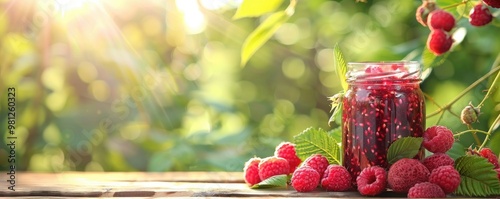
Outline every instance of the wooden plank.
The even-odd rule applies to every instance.
[[[181,182],[208,182],[231,183],[244,183],[242,172],[65,172],[63,173],[20,173],[16,176],[19,180],[20,183],[28,182],[48,182],[52,183],[60,181],[62,182],[75,181],[149,181]]]
[[[17,176],[18,181],[15,192],[6,189],[7,185],[0,185],[6,188],[0,191],[0,197],[10,198],[13,197],[32,197],[36,198],[43,197],[118,197],[182,197],[186,198],[193,197],[223,197],[227,198],[236,197],[249,197],[260,198],[264,197],[285,198],[361,198],[358,192],[327,192],[321,189],[307,193],[298,193],[290,187],[286,188],[268,189],[255,190],[248,187],[242,180],[242,173],[238,172],[234,173],[222,172],[190,172],[156,173],[95,173],[71,172],[54,174],[42,173],[22,173]],[[398,194],[391,192],[386,192],[379,197],[398,197],[405,198],[406,194]]]

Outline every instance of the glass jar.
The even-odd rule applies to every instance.
[[[363,168],[376,165],[387,169],[389,165],[387,161],[387,151],[390,144],[398,138],[409,136],[422,137],[425,126],[425,106],[424,97],[419,85],[421,81],[421,68],[419,62],[409,61],[399,62],[370,62],[348,63],[347,79],[348,87],[343,99],[342,124],[343,137],[342,141],[343,151],[343,164],[355,180]],[[415,158],[420,159],[424,157],[424,152],[423,148]]]

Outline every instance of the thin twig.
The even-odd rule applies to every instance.
[[[500,119],[500,114],[499,114],[491,125],[482,144],[481,145],[478,150],[479,150],[484,147],[487,142],[489,138],[492,133],[493,129],[499,121]]]
[[[500,66],[496,66],[496,67],[470,85],[456,97],[450,102],[441,108],[440,108],[434,112],[428,115],[427,114],[427,118],[433,117],[434,116],[445,110],[447,110],[451,108],[451,106],[464,96],[470,91],[477,86],[483,81],[500,70]]]

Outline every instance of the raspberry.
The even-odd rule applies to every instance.
[[[488,159],[489,162],[493,164],[495,169],[500,168],[499,165],[498,159],[496,155],[491,151],[492,150],[488,148],[484,148],[479,151],[480,156],[484,157],[484,158]]]
[[[368,66],[365,70],[365,73],[371,73],[375,74],[384,72],[383,70],[380,66],[376,65],[372,65]]]
[[[374,196],[379,194],[385,191],[387,183],[386,170],[378,166],[372,166],[362,170],[360,174],[357,178],[356,181],[358,188],[359,193],[366,196]]]
[[[390,167],[388,174],[388,185],[392,188],[394,192],[406,192],[417,183],[424,182],[428,181],[429,172],[427,168],[418,160],[414,159],[402,158],[404,159],[399,160]]]
[[[258,166],[258,172],[261,180],[264,180],[270,177],[277,175],[285,174],[289,174],[289,168],[290,168],[289,164],[287,160],[283,158],[272,156],[273,157],[269,157],[262,159]]]
[[[427,46],[431,52],[438,56],[450,50],[453,40],[451,36],[443,30],[441,29],[434,29],[436,30],[432,30],[428,38],[427,42]]]
[[[260,176],[259,175],[258,166],[262,159],[255,157],[253,158],[252,158],[245,163],[244,170],[244,176],[245,182],[251,186],[260,182],[261,182]]]
[[[435,153],[444,153],[450,149],[452,147],[454,140],[452,131],[447,128],[443,126],[433,126],[425,130],[423,137],[424,137],[423,146],[429,151]]]
[[[452,166],[454,165],[454,161],[451,157],[444,153],[434,153],[434,154],[425,158],[422,162],[427,169],[431,172],[435,169],[441,166],[451,165]]]
[[[442,189],[437,185],[429,182],[422,182],[424,183],[419,183],[412,187],[409,191],[407,197],[410,198],[444,198],[447,196],[446,195]]]
[[[429,14],[436,9],[436,3],[434,2],[430,2],[426,0],[424,0],[421,5],[417,8],[416,13],[416,17],[417,21],[425,27],[426,25],[427,27],[427,22]]]
[[[472,123],[477,122],[478,118],[478,116],[480,113],[480,108],[478,107],[474,107],[470,102],[461,112],[461,120],[463,124],[465,124],[469,125]]]
[[[491,13],[488,7],[480,3],[476,5],[470,10],[469,17],[470,17],[469,20],[470,24],[474,26],[483,26],[491,22],[493,18]]]
[[[429,182],[439,185],[444,192],[447,193],[451,193],[455,191],[458,187],[460,183],[461,180],[459,172],[455,170],[453,166],[448,165],[446,166],[442,166],[432,171],[429,177]]]
[[[351,178],[352,179],[350,174],[345,167],[337,165],[329,165],[326,170],[322,179],[321,180],[321,186],[328,191],[345,191],[350,190],[352,182]]]
[[[295,144],[288,142],[283,142],[277,146],[274,154],[276,157],[280,157],[285,159],[288,161],[290,169],[289,173],[293,173],[297,167],[302,162],[300,158],[297,156],[295,148]]]
[[[500,8],[500,0],[483,0],[483,2],[489,6],[490,6],[494,8]]]
[[[494,170],[496,171],[498,175],[498,179],[500,180],[500,168],[498,168]]]
[[[428,25],[431,30],[440,29],[442,29],[448,32],[455,26],[455,19],[452,14],[446,11],[442,10],[436,10],[432,12],[431,12],[428,17],[427,22]]]
[[[294,172],[291,179],[291,184],[294,189],[299,192],[309,192],[314,190],[318,185],[320,180],[320,176],[318,172],[314,169],[310,167],[306,166],[296,169]]]
[[[320,154],[314,154],[316,155],[312,155],[305,160],[302,165],[303,166],[308,166],[314,169],[319,173],[321,178],[323,177],[325,171],[329,165],[327,158]]]

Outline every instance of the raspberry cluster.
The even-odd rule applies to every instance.
[[[302,162],[296,153],[295,144],[288,142],[284,142],[277,146],[274,155],[263,159],[256,157],[252,158],[245,163],[244,170],[245,183],[252,186],[264,180],[277,175],[291,175],[289,184],[298,192],[308,192],[315,191],[319,187],[327,191],[349,191],[357,188],[358,192],[364,196],[376,196],[384,192],[389,188],[398,193],[407,193],[408,198],[430,198],[435,197],[442,198],[453,192],[459,187],[461,180],[460,174],[454,167],[454,160],[445,153],[451,149],[454,139],[452,131],[443,126],[433,126],[426,129],[423,135],[422,146],[433,154],[420,161],[416,159],[404,158],[397,161],[389,167],[388,171],[381,166],[373,166],[363,169],[357,178],[353,179],[349,171],[343,166],[330,164],[327,158],[320,154],[311,155]],[[471,154],[483,157],[491,163],[500,180],[500,167],[498,157],[487,147],[480,150],[468,150]]]
[[[244,180],[250,187],[264,180],[277,175],[287,175],[294,172],[296,168],[301,162],[300,158],[297,156],[294,144],[289,142],[283,142],[277,146],[275,151],[274,156],[268,157],[263,159],[256,157],[252,158],[245,163],[244,170]]]
[[[427,46],[429,50],[437,56],[441,55],[449,51],[453,43],[453,39],[450,32],[454,28],[456,23],[455,18],[451,13],[441,9],[437,6],[434,0],[423,0],[421,5],[416,9],[416,20],[425,27],[428,26],[431,31],[427,40]],[[500,0],[484,0],[479,2],[470,10],[469,17],[469,23],[473,26],[480,27],[489,24],[493,19],[491,12],[489,7],[500,8]]]

